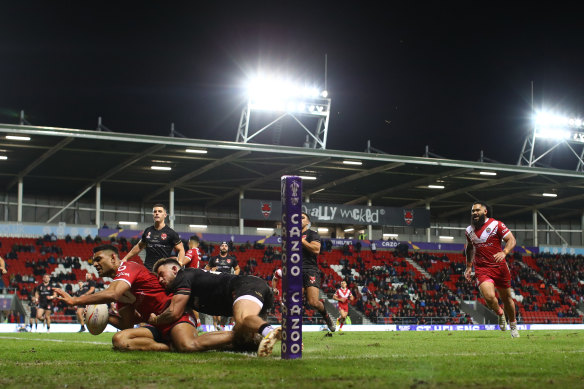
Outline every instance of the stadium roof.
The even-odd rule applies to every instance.
[[[470,203],[477,199],[488,201],[494,208],[496,217],[531,217],[532,209],[539,209],[549,218],[581,217],[584,197],[584,173],[567,170],[454,160],[334,150],[326,150],[259,144],[253,144],[60,128],[0,124],[0,155],[8,158],[0,161],[0,186],[3,192],[16,192],[19,177],[23,177],[25,193],[74,199],[100,182],[103,200],[153,203],[158,201],[168,202],[169,187],[175,187],[175,205],[237,209],[241,190],[248,199],[279,200],[279,180],[282,175],[291,174],[316,177],[316,180],[304,180],[304,193],[309,195],[311,203],[366,204],[369,198],[375,206],[424,207],[429,202],[433,219],[467,217]],[[6,135],[30,136],[30,141],[6,139]],[[155,171],[150,168],[154,165],[172,167],[171,171]],[[206,154],[187,153],[186,148],[207,150]],[[363,165],[346,165],[344,160],[360,161]],[[445,189],[430,189],[427,185],[442,185]],[[544,197],[543,192],[557,194],[556,198]],[[484,175],[479,172],[491,172],[497,175]]]

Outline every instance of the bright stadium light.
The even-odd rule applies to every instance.
[[[319,233],[328,233],[329,231],[329,229],[324,227],[318,227],[317,230]]]
[[[354,228],[347,228],[349,229],[344,229],[344,232],[353,232],[354,230]]]
[[[5,138],[11,140],[26,141],[30,141],[31,139],[30,137],[26,136],[22,136],[6,135]]]
[[[274,230],[273,228],[259,227],[257,227],[256,230],[260,232],[273,232]]]
[[[193,229],[206,229],[207,227],[207,225],[190,224],[189,227]]]
[[[301,179],[306,180],[317,180],[317,178],[313,176],[299,176]]]
[[[535,133],[535,137],[559,140],[566,140],[580,143],[584,143],[584,133],[580,131],[584,129],[584,120],[578,117],[572,117],[553,113],[546,111],[540,111],[535,114],[533,118]]]
[[[1,155],[0,156],[0,160],[6,160],[9,158],[7,156]]]
[[[343,160],[343,164],[349,165],[353,165],[360,166],[362,165],[362,161],[350,160]]]
[[[555,193],[544,193],[546,192],[542,193],[542,196],[547,197],[553,197],[553,198],[557,197],[557,194]]]
[[[192,149],[188,148],[185,150],[188,154],[189,153],[206,154],[208,151],[204,149]]]
[[[492,176],[496,176],[497,174],[496,172],[488,171],[480,171],[479,174],[481,175]]]
[[[236,142],[248,143],[261,133],[272,128],[279,128],[276,124],[287,117],[292,117],[297,128],[306,132],[310,138],[309,147],[325,149],[331,108],[331,100],[327,91],[323,90],[314,83],[295,80],[290,78],[271,76],[257,76],[249,81],[246,86],[247,94],[247,103],[242,112],[236,138]],[[267,123],[263,128],[259,121],[251,120],[251,116],[256,116]],[[250,127],[261,127],[254,130]],[[261,111],[259,116],[257,111]]]
[[[454,238],[453,236],[439,236],[439,239],[444,240],[450,241],[455,239]]]
[[[427,187],[430,189],[443,189],[446,187],[443,185],[428,185]]]
[[[119,221],[118,224],[121,225],[138,225],[138,222],[132,221]]]
[[[392,237],[397,238],[399,235],[400,234],[390,233],[383,233],[383,237]]]
[[[152,168],[150,169],[154,170],[163,171],[168,171],[172,170],[172,168],[167,166],[158,166],[154,165],[150,167]]]

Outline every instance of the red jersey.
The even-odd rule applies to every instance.
[[[501,242],[506,235],[510,233],[510,231],[505,224],[500,221],[491,218],[487,218],[484,224],[478,229],[476,231],[473,225],[468,226],[465,232],[468,244],[472,244],[475,249],[475,267],[489,267],[493,268],[506,265],[506,261],[496,262],[495,263],[494,254],[502,251]]]
[[[273,276],[273,280],[275,280],[277,284],[276,283],[276,287],[280,293],[279,292],[278,296],[281,296],[282,286],[282,270],[283,269],[279,268],[275,270]]]
[[[125,282],[130,285],[130,291],[125,293],[119,301],[122,305],[127,304],[131,304],[140,313],[143,321],[147,321],[151,313],[160,314],[166,307],[172,296],[167,295],[164,288],[159,283],[157,277],[142,265],[132,262],[127,261],[121,263],[113,280],[118,281]]]
[[[185,265],[185,268],[191,267],[192,268],[199,268],[200,256],[200,251],[198,247],[195,248],[191,249],[190,249],[186,252],[185,257],[189,258],[190,262],[189,263]]]
[[[340,302],[338,303],[348,303],[348,302],[352,296],[352,294],[349,288],[344,289],[344,290],[341,288],[336,291],[335,295],[337,298],[346,299],[348,300],[345,302],[338,301]]]

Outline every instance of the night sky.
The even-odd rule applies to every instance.
[[[486,3],[416,2],[417,6],[347,3],[296,3],[285,7],[274,2],[259,6],[240,1],[236,7],[218,1],[216,5],[195,6],[194,2],[120,2],[112,5],[67,1],[36,2],[18,1],[0,10],[0,123],[17,123],[19,110],[24,109],[32,125],[95,129],[98,115],[112,131],[167,135],[172,121],[180,132],[190,138],[234,141],[244,101],[244,81],[260,68],[324,84],[324,55],[328,54],[328,89],[333,102],[327,149],[363,151],[369,138],[375,148],[394,154],[421,156],[427,144],[435,154],[454,159],[477,160],[481,149],[489,159],[515,164],[528,128],[533,80],[536,107],[545,106],[584,116],[584,13],[582,7],[554,4],[538,9],[534,3],[523,7]]]

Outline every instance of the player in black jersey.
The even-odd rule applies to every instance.
[[[38,329],[37,308],[38,310],[38,301],[34,295],[35,294],[31,295],[30,294],[29,301],[30,315],[29,320],[29,327],[31,332],[34,331],[36,332]],[[34,323],[34,328],[33,326]]]
[[[149,323],[155,325],[174,322],[185,310],[193,309],[210,315],[233,316],[236,324],[233,329],[235,338],[234,343],[244,342],[257,333],[264,337],[258,348],[258,356],[266,356],[271,354],[273,346],[280,337],[281,329],[273,327],[266,322],[267,312],[273,305],[273,295],[271,289],[263,279],[253,276],[243,276],[191,268],[183,269],[175,258],[166,258],[158,261],[154,267],[154,271],[158,276],[159,281],[173,297],[169,306],[161,315],[151,315]]]
[[[47,333],[50,332],[51,316],[51,305],[53,300],[56,296],[54,289],[52,285],[50,285],[50,277],[47,273],[43,277],[43,283],[39,285],[36,289],[35,293],[35,297],[39,304],[37,311],[37,320],[44,320],[47,328]]]
[[[95,287],[96,283],[93,279],[93,275],[89,271],[86,275],[86,282],[78,281],[79,288],[75,294],[76,297],[93,294],[95,291]],[[86,330],[85,325],[84,316],[85,306],[77,306],[76,313],[79,322],[81,326],[80,330],[77,332],[83,332]]]
[[[206,270],[216,271],[222,273],[240,275],[240,268],[235,256],[229,254],[229,244],[225,241],[220,244],[220,251],[219,255],[211,257],[208,263],[205,267]],[[220,326],[225,326],[229,319],[229,317],[213,316],[213,322],[214,326],[217,330],[221,330]]]
[[[321,285],[320,272],[317,261],[317,257],[320,251],[321,244],[320,237],[318,233],[310,229],[311,224],[309,215],[302,212],[302,240],[302,251],[303,281],[304,293],[308,304],[317,310],[323,317],[330,331],[334,332],[336,329],[334,322],[326,310],[323,300],[319,299],[320,285]]]
[[[167,212],[165,206],[161,204],[155,204],[153,207],[153,215],[154,225],[145,229],[140,240],[121,261],[125,261],[139,254],[140,250],[146,249],[146,257],[143,265],[150,270],[158,259],[169,257],[174,249],[180,262],[183,263],[185,253],[184,246],[180,237],[175,231],[165,224],[165,220],[167,216]]]

